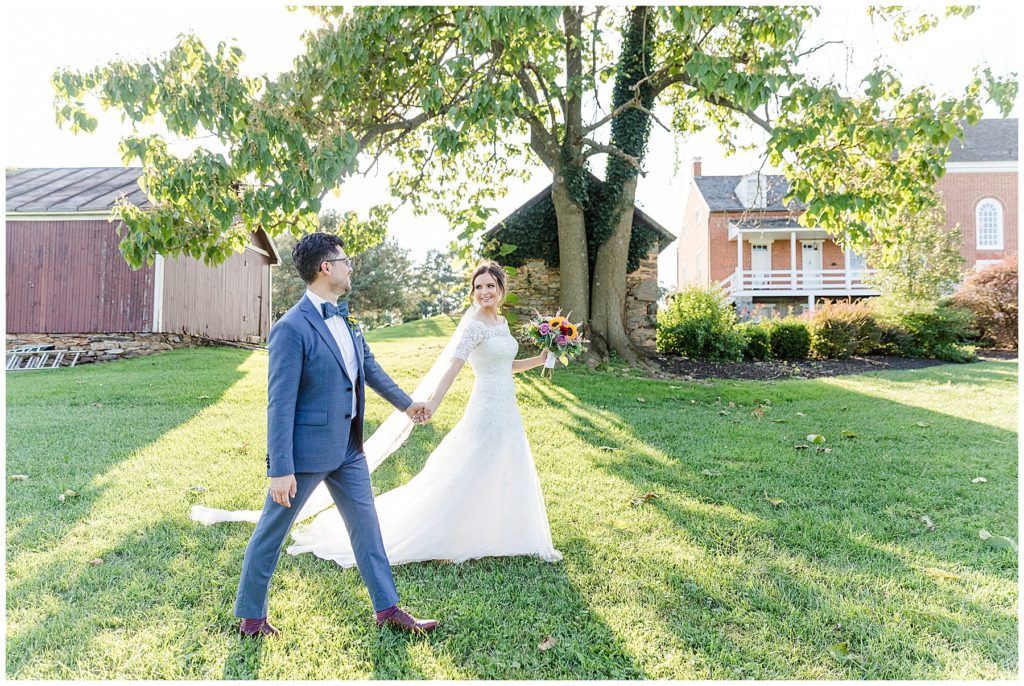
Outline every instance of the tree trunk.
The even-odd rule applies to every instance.
[[[575,201],[566,187],[564,178],[556,172],[552,186],[552,199],[556,213],[559,245],[560,306],[564,315],[571,314],[573,322],[588,322],[590,301],[589,284],[589,269],[587,251],[587,241],[584,211]]]
[[[628,251],[632,231],[633,215],[632,211],[638,178],[634,177],[624,182],[618,206],[614,210],[617,220],[612,234],[598,250],[594,271],[591,316],[591,329],[595,338],[602,337],[608,349],[616,352],[632,366],[640,362],[625,329],[626,276]]]

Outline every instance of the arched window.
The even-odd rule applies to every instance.
[[[1003,210],[1001,204],[993,198],[984,198],[976,205],[976,249],[981,250],[1002,250],[1004,243]]]

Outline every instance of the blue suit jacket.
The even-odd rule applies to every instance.
[[[318,472],[331,471],[339,466],[345,458],[352,429],[358,430],[358,445],[362,447],[362,422],[365,404],[365,384],[369,386],[398,409],[405,410],[414,402],[377,363],[358,328],[352,330],[359,370],[357,380],[348,377],[338,345],[320,313],[306,296],[273,325],[269,338],[267,457],[268,476],[284,476],[299,472]],[[352,393],[357,393],[357,421],[352,424]]]

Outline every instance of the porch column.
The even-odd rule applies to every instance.
[[[850,256],[851,252],[848,244],[844,251],[844,266],[845,286],[847,291],[849,292],[851,288]]]
[[[797,289],[796,250],[796,232],[792,230],[790,234],[791,242],[791,289]]]
[[[813,313],[815,310],[815,297],[813,293],[808,295],[808,307],[809,311]]]
[[[742,273],[743,269],[743,260],[742,237],[742,231],[737,227],[737,271],[736,276],[737,276],[739,291],[744,289],[743,277]]]

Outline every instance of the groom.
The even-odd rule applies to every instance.
[[[379,626],[388,625],[416,633],[434,630],[437,620],[419,620],[397,606],[398,596],[381,535],[363,449],[364,383],[419,424],[431,417],[424,403],[414,403],[376,362],[354,320],[348,316],[347,302],[337,306],[337,299],[351,291],[351,265],[338,236],[315,232],[302,238],[293,249],[294,266],[308,286],[305,296],[272,326],[269,341],[267,463],[270,488],[262,514],[246,549],[235,607],[242,636],[255,637],[280,633],[267,620],[269,583],[286,537],[299,511],[317,485],[324,481],[345,523],[359,570],[368,589]]]

